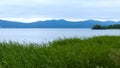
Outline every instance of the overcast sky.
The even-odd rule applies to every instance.
[[[29,21],[27,22],[40,20],[53,19],[59,19],[76,20],[81,20],[90,19],[107,20],[120,20],[120,0],[0,0],[0,19],[14,20],[17,21]]]

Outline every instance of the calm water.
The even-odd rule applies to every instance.
[[[107,35],[120,35],[120,30],[99,30],[83,29],[0,29],[0,41],[9,41],[9,40],[17,42],[27,42],[27,43],[31,42],[40,43],[45,42],[52,41],[59,38],[63,38],[67,37],[65,38],[75,37],[79,37],[83,38],[96,36]]]

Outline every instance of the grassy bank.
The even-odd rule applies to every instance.
[[[48,44],[41,44],[43,45],[37,44],[22,44],[10,42],[9,43],[3,42],[0,43],[0,68],[120,68],[120,36],[100,36],[102,37],[98,37],[90,38],[82,40],[78,38],[74,38],[61,40],[57,40],[52,42]]]

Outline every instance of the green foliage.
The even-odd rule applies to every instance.
[[[97,25],[95,25],[91,28],[94,29],[120,29],[120,24],[116,24],[107,26]]]
[[[84,39],[83,40],[78,38],[62,39],[56,40],[47,44],[22,44],[11,42],[5,43],[7,42],[1,42],[0,45],[0,68],[119,68],[120,66],[119,62],[120,60],[120,36],[99,36],[101,37],[96,37]]]
[[[92,29],[105,29],[104,26],[96,24],[96,25],[93,26]]]
[[[109,56],[110,56],[110,57],[114,62],[117,66],[120,66],[120,49],[112,49],[112,50]]]

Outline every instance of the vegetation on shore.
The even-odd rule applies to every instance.
[[[99,36],[101,37],[96,37],[84,39],[74,38],[66,39],[62,39],[56,40],[47,44],[22,44],[11,42],[5,43],[7,42],[0,42],[0,68],[120,68],[120,36]]]
[[[120,29],[120,24],[116,24],[107,26],[104,26],[96,24],[96,25],[93,26],[92,29]]]

